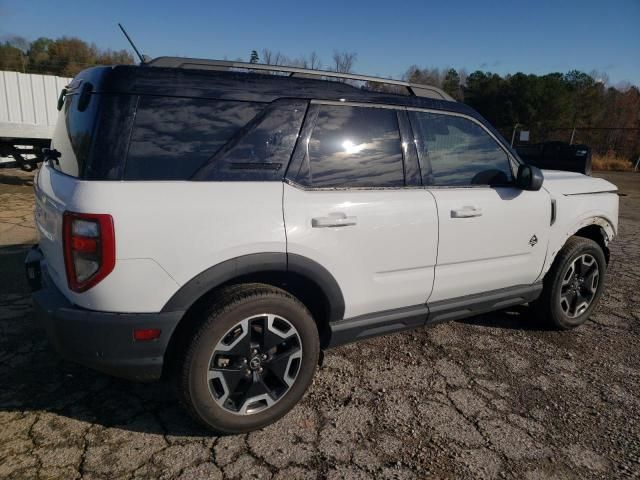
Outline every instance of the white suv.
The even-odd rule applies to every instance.
[[[607,245],[617,232],[618,198],[614,184],[570,172],[545,171],[523,164],[499,134],[473,110],[432,87],[366,77],[262,65],[162,57],[140,66],[99,67],[83,71],[60,95],[61,112],[52,146],[35,182],[37,227],[40,239],[25,261],[36,308],[53,344],[66,357],[105,372],[137,380],[173,379],[184,402],[195,417],[218,432],[241,432],[264,426],[285,414],[304,394],[325,349],[357,340],[525,303],[537,303],[543,319],[564,330],[585,323],[602,292],[608,259]]]

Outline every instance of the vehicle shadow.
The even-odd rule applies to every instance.
[[[533,307],[529,305],[517,305],[519,306],[510,307],[503,310],[496,311],[458,320],[456,321],[464,324],[512,330],[537,331],[548,331],[549,327],[545,323],[539,316]]]
[[[33,173],[25,173],[21,171],[17,171],[13,169],[2,169],[0,172],[0,184],[16,186],[33,186]]]
[[[52,420],[55,429],[78,428],[78,423],[93,424],[135,432],[165,435],[209,437],[213,434],[195,422],[180,405],[175,394],[166,381],[145,384],[126,381],[108,376],[63,359],[49,345],[44,330],[35,319],[30,298],[29,289],[23,270],[23,261],[31,245],[11,245],[0,249],[0,412],[10,412],[19,416],[27,412],[50,412],[58,416]]]
[[[168,382],[137,383],[111,377],[62,359],[51,348],[42,329],[34,317],[27,283],[24,276],[22,263],[30,245],[13,245],[0,248],[0,350],[0,411],[21,415],[25,412],[49,412],[58,417],[48,417],[52,427],[61,430],[78,428],[78,422],[86,428],[95,425],[132,432],[175,436],[210,437],[214,435],[194,421],[180,404]],[[515,307],[506,310],[464,319],[463,323],[495,328],[541,330],[541,322],[537,321],[528,307]]]

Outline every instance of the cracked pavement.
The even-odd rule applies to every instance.
[[[0,170],[0,478],[93,479],[229,479],[510,478],[640,478],[640,174],[603,174],[621,188],[621,221],[619,236],[611,246],[612,256],[605,293],[590,322],[571,332],[546,331],[526,306],[354,344],[328,352],[307,395],[295,409],[275,425],[246,435],[215,437],[192,422],[165,384],[137,384],[109,377],[58,358],[35,323],[21,265],[29,244],[35,241],[32,218],[33,198],[29,174]]]

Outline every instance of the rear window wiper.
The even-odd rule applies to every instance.
[[[52,164],[56,164],[59,165],[59,159],[61,155],[61,153],[57,150],[53,148],[43,148],[42,151],[42,157],[44,162],[51,161]]]

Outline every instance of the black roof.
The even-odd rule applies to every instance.
[[[119,65],[110,67],[95,67],[84,70],[75,78],[71,85],[76,87],[85,82],[91,82],[93,93],[115,93],[141,95],[154,95],[261,102],[271,102],[280,98],[296,98],[383,104],[392,106],[425,108],[453,112],[468,115],[480,121],[498,137],[502,139],[501,135],[472,108],[460,102],[366,90],[344,82],[249,72],[189,69],[139,65]],[[508,149],[508,144],[503,138],[503,143]]]
[[[408,106],[456,111],[467,113],[472,111],[469,107],[458,102],[361,89],[345,82],[257,73],[156,67],[119,65],[112,67],[94,67],[81,72],[75,79],[91,82],[95,93],[122,93],[222,99],[246,101],[269,102],[279,98],[293,98],[335,100],[370,103],[380,103],[399,106]]]

